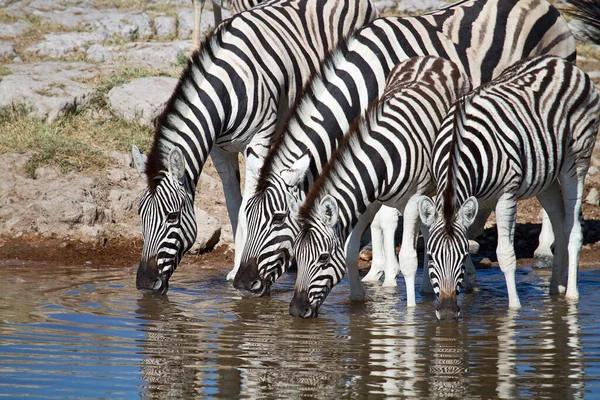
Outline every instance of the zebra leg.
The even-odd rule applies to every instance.
[[[380,216],[380,225],[382,230],[383,240],[383,257],[385,261],[384,272],[384,279],[383,286],[392,287],[398,286],[397,285],[396,279],[400,271],[400,267],[397,260],[395,234],[398,224],[398,210],[395,208],[386,206],[382,206],[376,216]]]
[[[421,283],[421,287],[420,291],[421,295],[428,295],[432,296],[435,294],[431,282],[429,275],[429,256],[427,248],[429,236],[429,229],[427,225],[421,223],[421,231],[423,235],[424,247],[423,273]]]
[[[513,193],[506,193],[501,196],[496,206],[496,214],[498,237],[497,256],[500,267],[505,276],[508,294],[509,304],[509,308],[519,308],[521,307],[516,288],[515,276],[516,264],[516,256],[514,250],[514,233],[516,221],[516,195]]]
[[[365,294],[364,288],[361,282],[358,270],[358,258],[360,250],[360,242],[362,235],[373,219],[375,215],[381,206],[381,203],[375,202],[368,208],[366,212],[361,215],[358,222],[352,231],[346,243],[346,263],[350,285],[350,300],[360,301],[364,300]]]
[[[239,265],[239,258],[243,249],[243,240],[238,240],[243,233],[238,236],[238,225],[239,213],[241,209],[242,197],[240,187],[240,178],[238,156],[238,152],[228,152],[221,149],[217,146],[214,146],[211,152],[211,157],[219,175],[222,181],[226,204],[230,221],[234,235],[235,249],[235,258],[233,270],[228,273],[227,279],[232,280],[237,272]]]
[[[363,276],[362,282],[378,282],[382,275],[383,275],[385,263],[382,231],[380,222],[380,213],[377,213],[370,226],[372,247],[372,258],[370,270],[364,278]]]
[[[562,267],[566,261],[567,251],[563,229],[565,217],[565,209],[562,195],[562,191],[559,183],[556,181],[549,186],[547,190],[537,196],[540,203],[548,215],[551,222],[553,231],[555,234],[555,247],[552,270],[552,274],[550,282],[550,294],[557,294],[565,292],[565,278],[563,275]]]
[[[532,266],[535,268],[546,268],[552,266],[554,256],[551,248],[554,243],[554,234],[551,222],[545,210],[542,210],[543,217],[542,218],[542,226],[539,238],[539,244],[534,253],[534,260]]]
[[[192,52],[193,52],[199,49],[201,44],[200,35],[200,31],[201,17],[205,1],[206,0],[192,0],[193,4],[194,12],[194,24],[193,31],[192,48]]]
[[[418,259],[416,246],[419,232],[420,219],[419,215],[418,204],[421,194],[418,194],[411,197],[404,208],[403,213],[403,226],[402,243],[398,258],[400,265],[400,269],[405,281],[407,297],[407,307],[412,307],[416,306],[415,289],[415,279],[418,267]],[[386,281],[387,279],[387,270],[386,272]]]
[[[577,171],[576,175],[566,176],[561,176],[560,180],[563,187],[563,198],[565,209],[565,214],[564,233],[568,242],[568,276],[566,294],[566,299],[574,301],[577,301],[579,297],[577,281],[578,271],[578,265],[583,238],[582,228],[579,221],[579,217],[581,210],[584,187],[584,177],[588,171]],[[560,275],[564,277],[564,270]]]

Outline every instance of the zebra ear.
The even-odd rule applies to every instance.
[[[473,223],[478,212],[478,202],[475,197],[471,196],[464,202],[460,209],[459,213],[463,226],[466,228],[470,227],[472,223]]]
[[[431,198],[426,196],[422,196],[418,202],[419,215],[422,223],[428,227],[432,225],[435,220],[436,216],[436,208],[434,203]]]
[[[330,195],[326,195],[320,202],[320,213],[322,221],[328,226],[333,227],[337,223],[339,214],[338,213],[338,205],[336,200]]]
[[[169,175],[172,179],[179,181],[183,177],[185,170],[185,160],[182,151],[176,145],[170,152],[168,157],[168,161]]]
[[[264,162],[264,157],[258,154],[249,146],[245,150],[246,162],[246,173],[250,173],[257,180],[260,174],[260,171]]]
[[[145,173],[146,164],[147,160],[147,156],[138,149],[137,146],[133,145],[132,148],[132,153],[134,164],[139,174],[142,175]]]
[[[310,157],[308,153],[305,153],[293,164],[291,168],[282,171],[280,175],[288,187],[289,186],[295,186],[299,185],[304,178],[308,169],[310,165]]]

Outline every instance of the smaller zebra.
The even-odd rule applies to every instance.
[[[483,85],[457,102],[442,123],[433,151],[433,173],[437,186],[436,202],[425,196],[418,202],[421,221],[431,229],[428,242],[430,278],[438,301],[436,312],[438,319],[453,319],[460,315],[457,297],[464,275],[463,262],[468,254],[467,231],[478,211],[495,209],[498,233],[497,257],[506,280],[510,308],[520,308],[515,282],[516,257],[513,248],[517,201],[536,196],[549,216],[555,235],[555,253],[550,289],[551,294],[565,292],[565,268],[568,264],[568,284],[565,297],[574,300],[578,299],[577,272],[583,234],[579,222],[585,178],[598,131],[600,114],[599,96],[590,78],[573,64],[552,56],[542,56],[517,63],[489,84]]]
[[[415,306],[415,278],[418,265],[416,246],[420,226],[417,206],[420,196],[435,191],[430,171],[430,156],[435,134],[452,103],[462,94],[470,90],[470,81],[456,64],[438,57],[429,56],[413,58],[398,64],[392,69],[381,97],[372,103],[362,117],[357,118],[313,185],[299,213],[301,229],[294,243],[298,272],[294,295],[289,310],[291,315],[304,318],[316,316],[319,308],[332,288],[341,280],[346,270],[344,244],[351,232],[359,222],[370,221],[382,203],[397,208],[404,213],[402,245],[399,256],[401,271],[406,283],[408,308]],[[396,277],[398,271],[386,271],[386,279]]]

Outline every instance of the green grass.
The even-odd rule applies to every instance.
[[[90,107],[105,108],[109,107],[106,101],[108,92],[115,87],[122,85],[135,79],[157,75],[157,73],[141,68],[136,68],[126,67],[107,77],[101,77],[95,82],[96,90],[90,101]]]

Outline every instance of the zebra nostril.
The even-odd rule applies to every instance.
[[[152,290],[156,290],[155,291],[160,289],[162,285],[162,280],[159,278],[157,278],[154,283]]]
[[[252,282],[250,289],[253,291],[258,291],[262,289],[262,284],[260,280],[256,280]]]
[[[304,310],[303,317],[304,318],[308,318],[312,317],[312,309],[309,307],[308,307]]]

